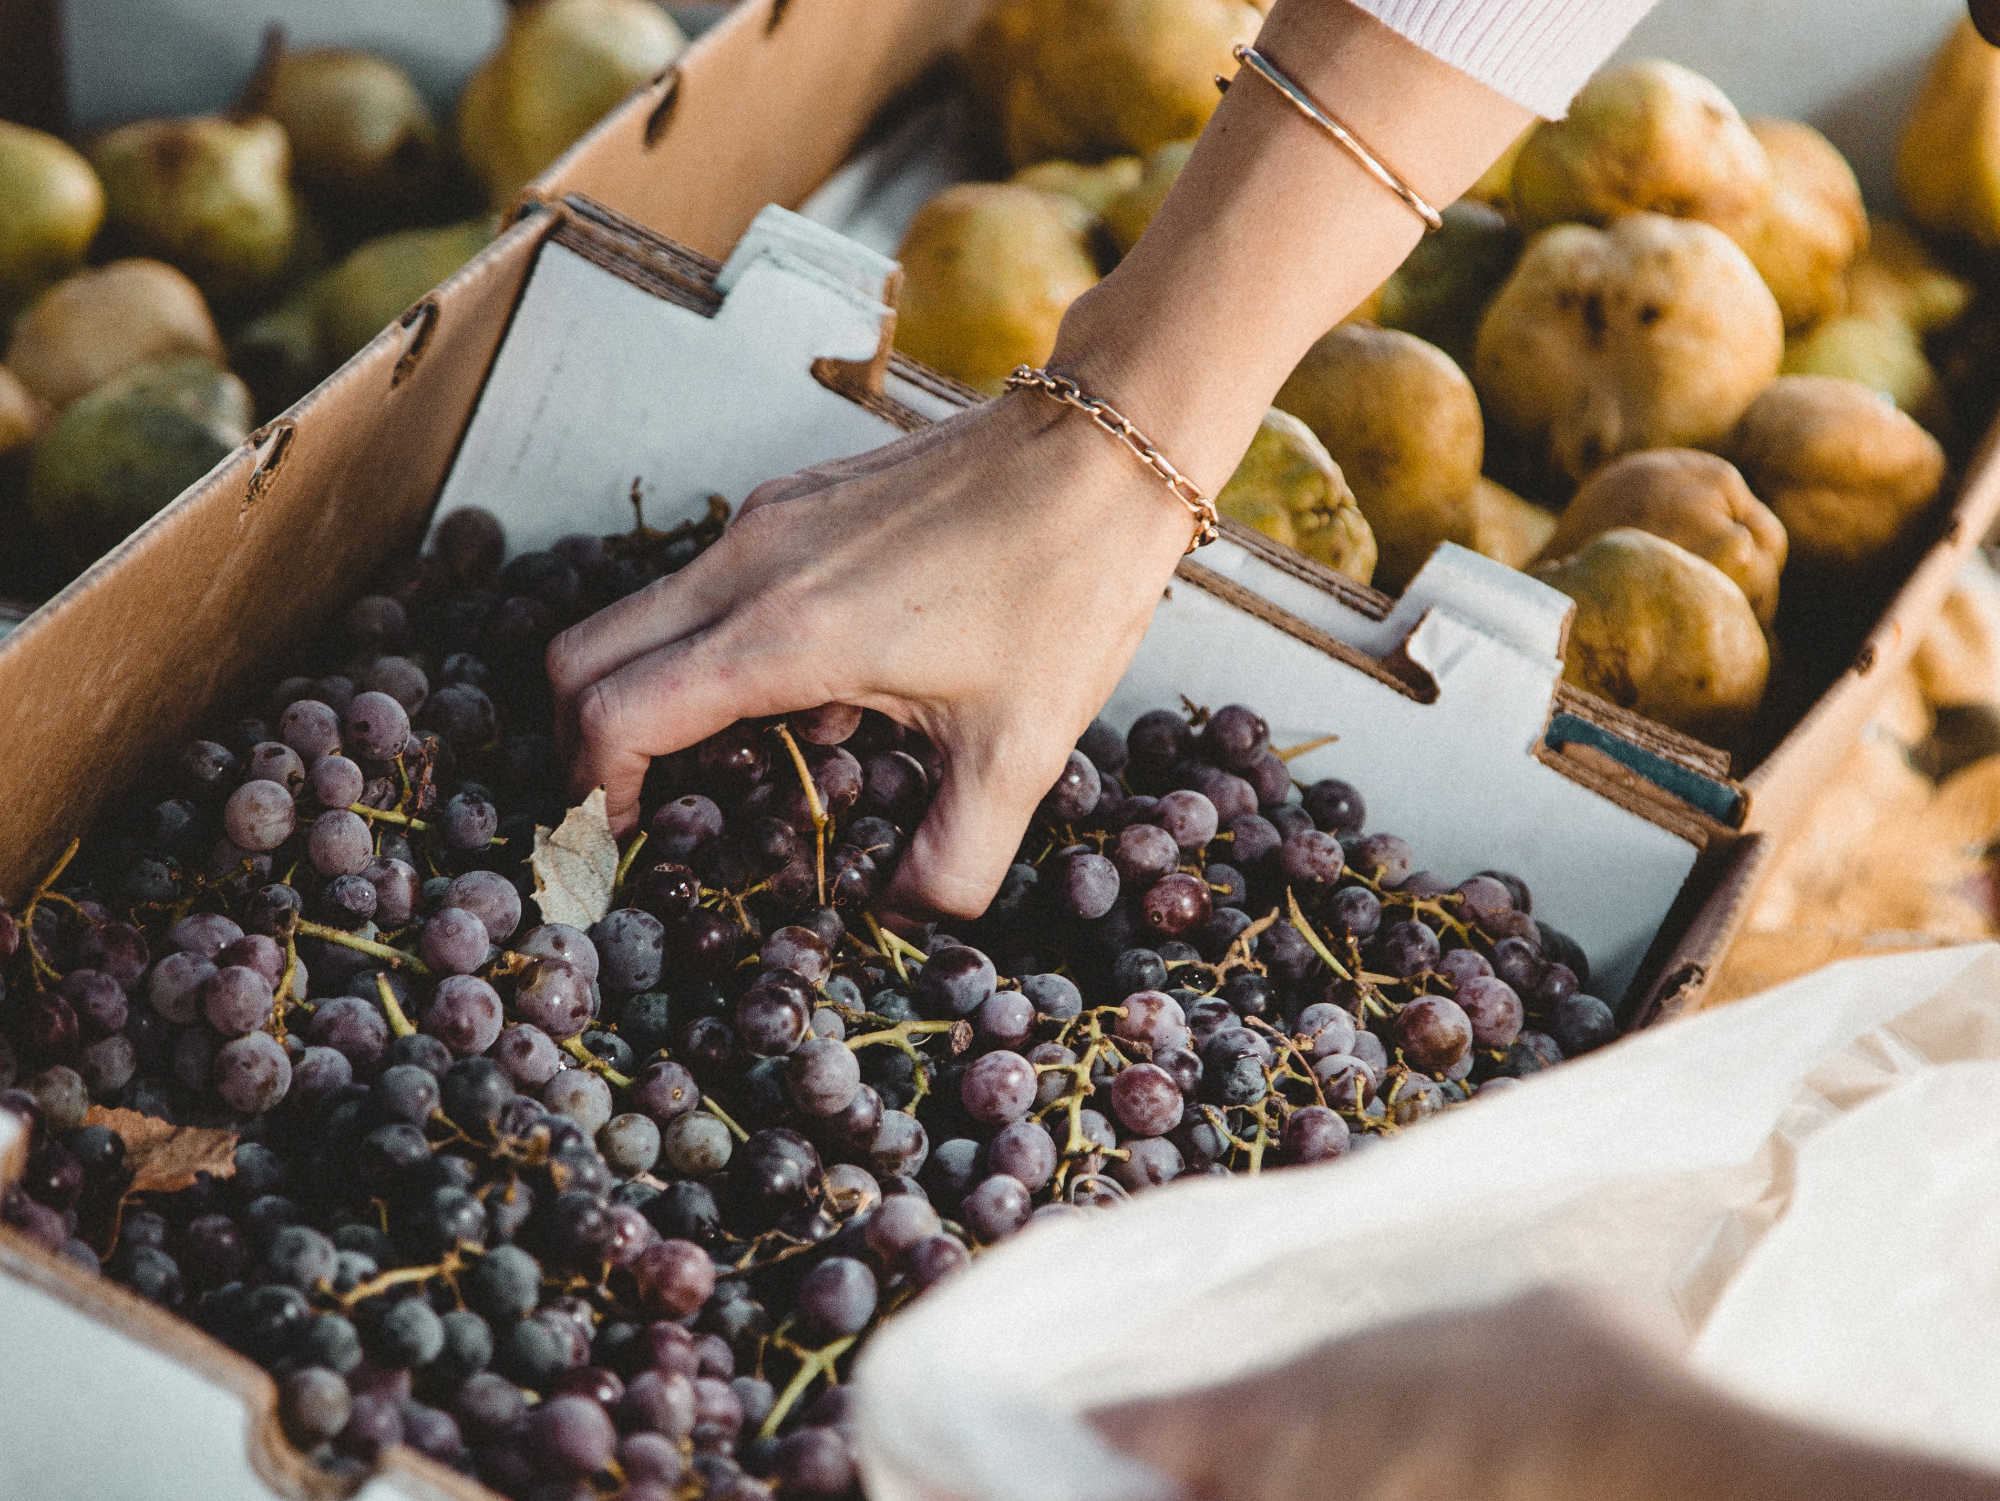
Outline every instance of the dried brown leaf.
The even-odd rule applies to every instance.
[[[123,1139],[133,1176],[128,1193],[172,1192],[192,1186],[201,1171],[222,1179],[233,1175],[237,1134],[224,1130],[180,1125],[133,1110],[92,1105],[85,1114],[85,1124],[109,1127]]]
[[[600,786],[581,805],[571,808],[555,831],[537,826],[530,863],[535,877],[535,897],[545,921],[563,923],[586,930],[609,911],[620,853],[608,822],[605,791]]]

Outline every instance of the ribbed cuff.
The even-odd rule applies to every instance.
[[[1579,89],[1652,7],[1655,0],[1352,0],[1359,7],[1432,54],[1544,118],[1560,118]]]

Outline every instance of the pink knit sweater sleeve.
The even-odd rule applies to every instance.
[[[1654,0],[1352,0],[1356,5],[1429,52],[1547,119],[1564,115],[1574,94],[1652,7]]]

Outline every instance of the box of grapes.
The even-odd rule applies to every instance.
[[[1274,537],[1398,594],[1439,535],[1552,578],[1586,601],[1578,631],[1611,647],[1590,687],[1727,748],[1747,790],[1744,825],[1787,841],[2000,511],[1993,443],[1992,241],[2000,232],[1966,217],[1983,157],[1953,122],[2000,84],[2000,56],[1973,34],[1960,0],[1761,6],[1752,24],[1727,0],[1660,0],[1566,127],[1551,127],[1504,161],[1348,326],[1332,331],[1276,400],[1294,423],[1265,435],[1275,450],[1339,465],[1377,544],[1359,564],[1335,527],[1253,485],[1240,512]],[[1037,9],[1033,0],[993,5],[743,6],[664,79],[608,118],[530,191],[547,198],[578,191],[719,255],[764,200],[793,204],[909,264],[912,306],[899,347],[977,385],[1035,355],[1006,341],[1053,335],[1055,310],[1113,265],[1158,203],[1216,95],[1209,74],[1231,72],[1232,27],[1256,29],[1256,7],[1155,5],[1137,11],[1184,48],[1181,71],[1146,72],[1150,33],[1115,6]],[[1603,224],[1634,207],[1677,218],[1662,231],[1716,251],[1703,285],[1742,281],[1746,303],[1722,315],[1730,353],[1680,375],[1641,356],[1630,397],[1641,404],[1670,389],[1718,392],[1752,363],[1743,400],[1770,384],[1768,401],[1716,413],[1708,432],[1657,433],[1591,483],[1526,413],[1540,402],[1478,351],[1477,328],[1506,286],[1516,313],[1534,304],[1525,272],[1552,270],[1535,232],[1559,223]],[[1743,586],[1725,609],[1744,655],[1715,673],[1731,703],[1691,705],[1650,687],[1611,615],[1646,613],[1627,539],[1592,545],[1621,524],[1687,543]],[[1408,374],[1404,409],[1460,414],[1400,431],[1349,431],[1338,398],[1343,360]],[[1794,502],[1821,433],[1840,431],[1863,460],[1831,488],[1854,496],[1830,531]],[[672,141],[730,122],[731,187],[696,195]],[[1732,558],[1659,518],[1697,491],[1731,516]],[[1342,461],[1344,439],[1358,455],[1386,447],[1431,477],[1405,494]],[[1625,150],[1631,198],[1587,203],[1567,189]],[[1663,159],[1683,148],[1750,165],[1693,190]],[[1627,89],[1646,128],[1622,143],[1601,132]],[[1717,206],[1763,196],[1773,205],[1752,235]],[[1714,141],[1678,140],[1667,114],[1722,121]],[[851,104],[894,96],[868,133],[849,137]],[[1559,334],[1528,381],[1582,354]],[[1689,568],[1668,595],[1680,604],[1717,581]],[[1681,664],[1706,649],[1685,638],[1659,660]],[[1580,410],[1608,394],[1587,376],[1574,394]],[[1858,493],[1859,469],[1906,479]],[[1559,321],[1559,297],[1514,325]],[[1078,46],[1051,17],[1061,13],[1092,38]],[[1743,245],[1722,246],[1708,230],[1720,223]]]
[[[1741,794],[1712,752],[1560,686],[1563,597],[1468,550],[1443,550],[1396,602],[1328,596],[1237,536],[1183,564],[1132,667],[1042,804],[996,904],[982,918],[902,931],[875,920],[876,901],[944,768],[928,740],[884,718],[831,706],[733,728],[654,766],[639,836],[614,841],[596,805],[571,806],[554,745],[542,648],[566,622],[692,562],[761,480],[869,447],[958,408],[968,392],[887,350],[893,263],[806,219],[769,209],[720,264],[583,200],[533,213],[0,646],[3,997],[0,1001],[0,1316],[23,1355],[0,1370],[0,1489],[23,1494],[324,1495],[842,1497],[857,1488],[842,1378],[869,1328],[984,1248],[1051,1215],[1096,1211],[1185,1175],[1311,1169],[1691,1004],[1728,939],[1765,844],[1729,826]]]

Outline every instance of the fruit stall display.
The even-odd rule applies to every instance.
[[[491,239],[494,215],[597,118],[674,59],[686,43],[672,16],[649,0],[538,0],[512,9],[502,42],[466,83],[451,121],[438,121],[406,73],[387,58],[351,48],[290,48],[274,32],[261,65],[227,113],[128,122],[75,142],[0,120],[0,528],[0,595],[39,600],[117,542],[353,353]]]
[[[1898,182],[1907,219],[1869,213],[1849,164],[1821,134],[1797,120],[1743,117],[1712,83],[1668,61],[1617,62],[1590,80],[1565,120],[1533,126],[1360,310],[1317,342],[1291,377],[1220,504],[1224,513],[1354,580],[1395,594],[1440,541],[1454,541],[1531,572],[1577,600],[1567,671],[1581,687],[1756,759],[1824,689],[1935,531],[1935,502],[1993,414],[1991,250],[2000,237],[1974,123],[2000,92],[2000,56],[1965,23],[1948,37],[1901,128]],[[1173,0],[1103,10],[1093,49],[1059,46],[1049,0],[1001,0],[964,52],[979,151],[1004,179],[950,185],[919,207],[903,235],[900,348],[986,392],[1018,363],[1046,359],[1064,310],[1131,246],[1165,196],[1217,98],[1211,75],[1233,71],[1228,48],[1251,39],[1261,18],[1252,3]]]

